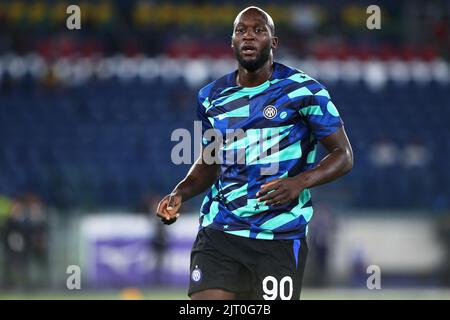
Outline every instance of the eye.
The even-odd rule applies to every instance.
[[[265,31],[265,28],[259,27],[257,27],[255,31],[258,33],[261,33]]]
[[[236,27],[235,33],[244,33],[245,32],[244,28],[240,27],[238,27],[237,29]]]

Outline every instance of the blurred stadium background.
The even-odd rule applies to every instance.
[[[186,299],[189,253],[197,228],[197,215],[202,196],[184,205],[180,222],[165,228],[153,216],[156,204],[186,173],[190,165],[174,165],[171,161],[171,132],[178,127],[193,131],[197,90],[206,83],[236,68],[229,46],[233,19],[240,10],[255,3],[235,1],[75,1],[0,1],[0,299],[112,299],[119,298]],[[280,46],[275,54],[277,60],[304,70],[327,86],[344,120],[355,154],[355,166],[350,174],[336,182],[313,190],[316,208],[309,232],[310,251],[303,292],[304,299],[450,299],[450,101],[448,97],[450,90],[450,1],[288,1],[258,1],[275,19]],[[376,4],[381,8],[381,30],[366,29],[367,5]],[[71,3],[81,7],[81,30],[68,30],[66,8]],[[67,290],[67,270],[71,264],[81,267],[81,290]],[[367,290],[368,265],[380,266],[382,290]]]

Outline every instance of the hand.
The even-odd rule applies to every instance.
[[[283,205],[288,203],[298,198],[301,193],[305,187],[301,185],[297,178],[279,178],[272,181],[261,186],[261,188],[256,194],[258,201],[266,201],[264,205]]]
[[[178,212],[181,206],[182,202],[182,197],[179,192],[175,191],[168,195],[167,195],[159,202],[156,215],[161,218],[161,221],[166,224],[169,225],[175,222],[180,215]]]

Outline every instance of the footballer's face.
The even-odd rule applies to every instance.
[[[278,41],[277,37],[273,36],[272,31],[264,14],[257,10],[247,10],[238,16],[235,21],[232,39],[232,47],[236,58],[241,66],[250,71],[255,71],[264,65],[272,55],[272,49],[276,48]]]

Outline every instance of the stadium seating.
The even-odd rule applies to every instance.
[[[48,90],[35,82],[24,79],[19,83],[9,87],[3,86],[0,97],[0,132],[2,139],[0,151],[0,193],[12,195],[31,190],[40,195],[49,203],[58,207],[109,207],[134,208],[144,192],[167,193],[187,171],[188,165],[174,166],[170,159],[171,148],[177,143],[170,140],[171,132],[177,128],[193,129],[196,90],[190,89],[181,80],[173,82],[131,80],[127,82],[111,79],[102,81],[92,80],[81,85]],[[317,193],[329,201],[335,201],[344,206],[379,208],[432,208],[438,211],[450,208],[450,166],[447,160],[450,155],[450,135],[447,122],[450,117],[450,106],[447,98],[448,90],[445,84],[430,83],[425,85],[414,83],[389,85],[375,93],[362,83],[347,84],[335,83],[328,87],[342,116],[355,153],[355,165],[351,174],[332,184],[317,189]],[[377,167],[371,159],[371,148],[382,138],[387,138],[400,150],[396,161],[392,166]],[[402,151],[413,139],[421,139],[429,157],[427,162],[414,167],[405,167]]]

